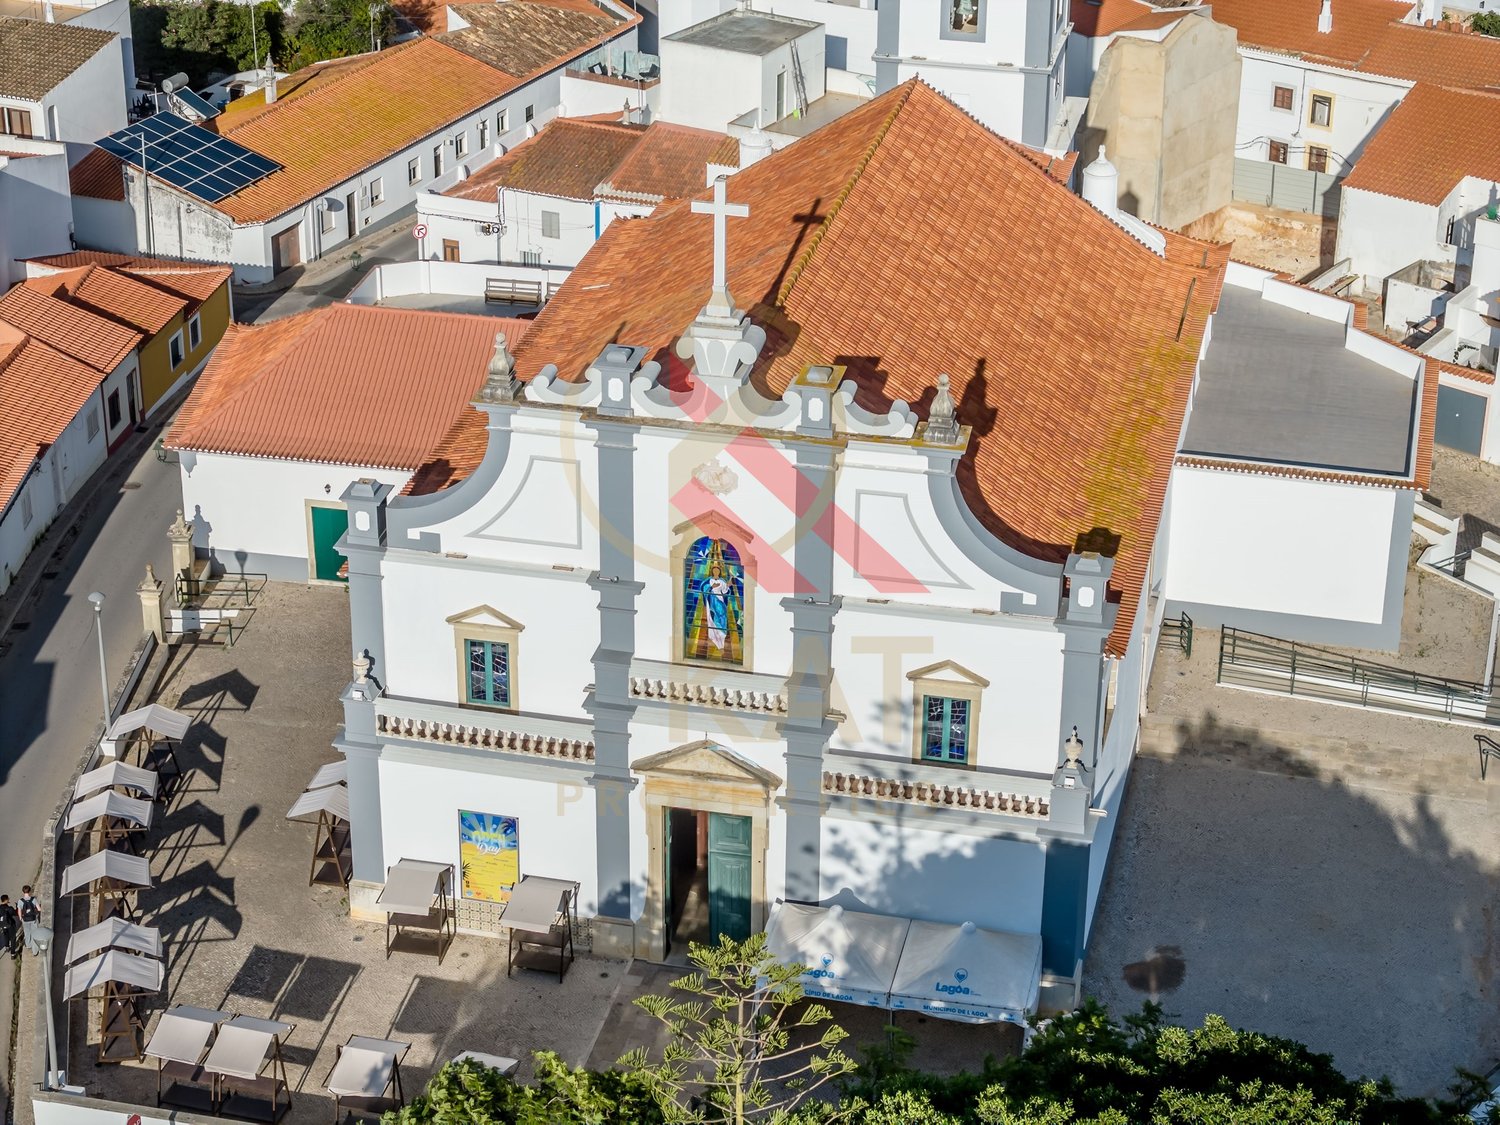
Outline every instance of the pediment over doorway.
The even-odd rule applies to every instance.
[[[631,766],[636,773],[685,777],[744,784],[751,783],[768,791],[779,789],[783,779],[738,753],[710,740],[701,740],[640,759]]]

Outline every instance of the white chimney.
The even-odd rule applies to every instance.
[[[45,22],[50,23],[56,22],[55,15],[55,11],[52,3],[48,0],[44,0],[44,18]]]
[[[1333,22],[1331,0],[1322,0],[1317,27],[1318,32],[1322,34],[1328,34],[1332,32]]]
[[[1440,7],[1438,0],[1420,0],[1416,22],[1420,25],[1425,25],[1433,23],[1439,19],[1441,14]]]
[[[1084,169],[1082,175],[1082,198],[1107,215],[1113,216],[1118,211],[1118,188],[1119,174],[1114,165],[1107,160],[1105,146],[1101,144],[1097,158]]]
[[[264,80],[263,84],[265,101],[267,105],[274,103],[277,97],[277,82],[275,68],[269,51],[266,60]]]
[[[772,153],[773,147],[770,137],[757,128],[749,133],[741,136],[739,143],[739,168],[744,169]]]

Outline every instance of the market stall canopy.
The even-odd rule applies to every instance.
[[[82,775],[75,786],[74,797],[80,799],[98,790],[121,786],[133,789],[154,798],[159,788],[159,777],[154,771],[130,765],[120,761],[111,761],[106,764]]]
[[[576,894],[579,884],[575,881],[527,875],[513,889],[501,919],[503,925],[511,929],[546,934],[558,923],[560,915],[566,916],[572,896]]]
[[[350,821],[350,809],[348,789],[341,785],[335,785],[324,788],[307,790],[301,794],[287,813],[287,820],[326,812],[344,821]]]
[[[347,779],[347,760],[342,759],[338,761],[325,764],[319,768],[306,788],[313,790],[344,783]]]
[[[96,852],[66,868],[62,873],[61,893],[66,895],[77,889],[101,879],[108,878],[136,886],[151,886],[149,862],[146,858],[110,849]]]
[[[105,737],[112,740],[126,737],[138,731],[145,730],[179,741],[184,738],[192,722],[190,716],[153,703],[120,715],[110,725]]]
[[[913,920],[892,982],[891,1009],[914,1010],[948,1019],[974,1023],[1006,1021],[1021,1023],[1036,1009],[1040,983],[1042,948],[1041,936],[980,929],[970,921],[958,926]]]
[[[114,949],[160,958],[162,953],[162,941],[159,929],[134,924],[116,916],[74,934],[69,939],[66,949],[65,962],[70,964],[106,949]]]
[[[838,905],[827,907],[782,902],[773,908],[766,930],[768,950],[782,963],[803,965],[807,969],[798,980],[807,996],[884,1008],[890,1007],[890,992],[911,923],[909,919],[848,910]]]
[[[154,807],[151,802],[134,798],[109,790],[74,802],[67,814],[65,828],[71,830],[90,824],[101,818],[111,818],[143,828],[150,827]]]
[[[387,881],[377,900],[376,906],[387,914],[425,915],[432,910],[440,895],[445,892],[451,879],[453,864],[403,859],[388,869]]]
[[[120,985],[146,992],[156,992],[160,990],[163,978],[163,964],[154,958],[130,955],[112,949],[101,956],[67,969],[64,991],[65,998],[72,998],[86,993],[94,987],[109,984]]]
[[[400,1060],[410,1049],[410,1043],[357,1036],[352,1036],[342,1048],[334,1068],[325,1083],[325,1088],[336,1096],[350,1098],[380,1098],[391,1085],[397,1072]]]
[[[206,1071],[243,1079],[253,1079],[259,1076],[268,1059],[279,1052],[279,1041],[293,1030],[295,1025],[245,1016],[238,1016],[221,1025],[213,1046],[202,1065]]]
[[[230,1013],[179,1005],[162,1014],[145,1050],[146,1055],[164,1061],[196,1066],[201,1060],[209,1038],[215,1028],[231,1018]]]

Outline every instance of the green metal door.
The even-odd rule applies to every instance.
[[[751,818],[710,812],[709,823],[708,881],[710,935],[715,941],[720,934],[742,941],[751,933]]]
[[[348,516],[345,508],[313,507],[311,511],[311,521],[313,545],[313,577],[318,580],[333,581],[348,581],[339,573],[345,562],[345,557],[338,552],[334,546],[347,530]]]

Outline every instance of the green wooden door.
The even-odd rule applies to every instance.
[[[745,940],[751,933],[751,818],[710,812],[709,825],[708,884],[710,937],[715,941],[721,933],[735,940]]]
[[[347,530],[348,517],[347,510],[342,508],[312,507],[311,520],[313,544],[313,577],[318,580],[333,581],[348,581],[339,573],[345,562],[345,557],[338,552],[334,546]]]

